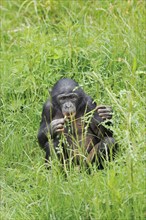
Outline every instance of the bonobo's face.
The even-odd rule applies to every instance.
[[[82,89],[79,87],[78,83],[71,79],[67,78],[62,78],[64,79],[61,79],[56,83],[52,89],[51,94],[52,99],[53,103],[54,106],[59,107],[65,117],[70,118],[76,115],[77,110],[78,112],[78,107],[79,107],[84,97],[84,93]]]
[[[69,93],[67,94],[61,94],[57,96],[57,101],[62,111],[62,114],[68,118],[72,117],[76,115],[76,108],[78,99],[78,95],[75,93]]]

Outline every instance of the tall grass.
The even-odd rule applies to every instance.
[[[146,210],[144,201],[145,185],[144,167],[145,139],[144,135],[145,131],[145,61],[146,57],[145,42],[145,1],[135,0],[113,0],[109,1],[103,0],[69,0],[37,0],[10,0],[12,1],[2,0],[0,8],[1,12],[1,95],[0,103],[1,107],[1,195],[1,219],[10,220],[63,220],[74,219],[121,220],[146,219]],[[98,171],[94,168],[90,176],[85,171],[72,170],[65,179],[56,160],[52,161],[52,169],[48,171],[44,166],[44,153],[40,150],[36,138],[40,120],[43,102],[48,98],[48,91],[57,80],[64,76],[73,78],[82,86],[86,93],[92,96],[97,103],[110,105],[114,108],[113,127],[116,138],[119,143],[120,149],[115,161],[109,163],[103,171]]]

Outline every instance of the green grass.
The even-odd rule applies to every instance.
[[[1,111],[1,220],[8,220],[139,220],[146,219],[146,209],[144,200],[145,186],[144,166],[145,116],[145,62],[146,58],[145,37],[145,1],[135,0],[90,0],[37,0],[2,0],[0,8],[1,12],[1,95],[0,103]],[[87,94],[91,95],[97,103],[110,105],[114,108],[113,127],[116,138],[119,143],[120,149],[115,161],[111,162],[103,171],[98,171],[94,168],[90,176],[84,171],[80,173],[76,170],[69,172],[66,178],[59,170],[58,164],[53,161],[52,170],[47,171],[44,166],[44,154],[39,147],[36,138],[41,116],[42,106],[48,96],[48,91],[57,80],[65,76],[77,80]]]

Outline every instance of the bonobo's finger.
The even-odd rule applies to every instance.
[[[58,124],[57,126],[56,124],[56,129],[61,129],[65,126],[62,124]]]
[[[103,109],[107,107],[104,105],[98,105],[100,106],[96,106],[97,111],[99,109]]]
[[[58,132],[58,128],[60,130],[61,128],[61,131],[64,127],[64,118],[60,118],[62,119],[55,119],[51,122],[50,129],[52,136],[53,134]]]
[[[103,113],[99,113],[99,116],[103,118],[111,119],[113,115],[113,113],[109,112],[104,112],[106,113],[101,112]]]
[[[55,129],[55,133],[62,133],[64,130],[64,124],[58,124]]]
[[[60,133],[64,132],[64,128],[60,129],[58,129],[57,128],[56,133]]]
[[[100,105],[98,106],[96,106],[96,110],[103,109],[105,109],[110,106]]]
[[[51,122],[51,126],[57,125],[60,124],[64,124],[64,120],[65,122],[64,118],[60,118],[62,119],[55,119]]]
[[[107,120],[112,118],[112,116],[101,116],[103,117],[99,116],[104,120]]]
[[[106,111],[98,111],[98,114],[101,115],[107,115],[105,114],[109,115],[113,115],[113,112],[105,110]]]
[[[103,112],[99,112],[99,115],[113,115],[113,112],[109,111],[105,111]]]
[[[54,125],[54,127],[52,129],[54,133],[57,133],[64,130],[64,124],[56,124],[58,125]]]
[[[97,106],[96,109],[98,112],[106,112],[107,111],[112,112],[112,107],[108,106]]]
[[[108,107],[100,108],[97,109],[97,111],[112,111],[112,109],[109,105]]]
[[[53,128],[61,124],[64,125],[64,118],[60,118],[62,119],[56,119],[51,122],[51,127]]]

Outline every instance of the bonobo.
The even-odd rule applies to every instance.
[[[112,118],[112,111],[111,107],[101,106],[96,106],[96,103],[92,100],[90,96],[86,95],[83,90],[79,87],[78,83],[71,79],[67,78],[63,78],[58,81],[54,86],[50,94],[50,98],[44,105],[42,114],[42,118],[38,135],[38,140],[41,147],[45,150],[46,154],[46,161],[48,161],[54,151],[60,160],[71,161],[80,164],[80,161],[84,162],[87,165],[96,162],[98,167],[101,167],[103,160],[109,160],[114,151],[116,146],[112,131],[103,126],[104,120]]]

